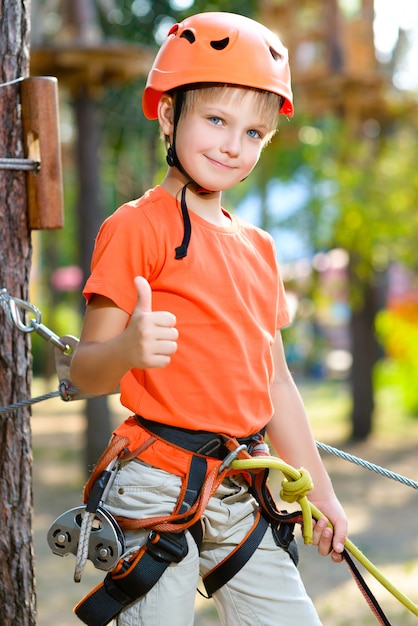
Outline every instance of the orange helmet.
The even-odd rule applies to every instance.
[[[197,83],[226,83],[269,91],[284,97],[280,112],[290,117],[293,115],[292,92],[287,50],[272,31],[255,21],[242,15],[223,12],[206,12],[189,17],[179,24],[175,24],[170,30],[156,57],[148,77],[143,96],[142,105],[145,116],[149,119],[156,119],[158,115],[158,103],[163,93],[186,85]]]

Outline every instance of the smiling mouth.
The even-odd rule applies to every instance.
[[[235,166],[228,164],[227,164],[220,162],[217,160],[207,156],[206,158],[215,166],[221,169],[231,170],[235,169]]]

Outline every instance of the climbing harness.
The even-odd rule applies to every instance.
[[[129,520],[120,517],[116,520],[122,529],[151,529],[146,544],[135,552],[123,555],[114,569],[107,574],[105,581],[84,598],[74,609],[80,619],[90,626],[104,626],[125,607],[146,593],[163,573],[170,562],[178,562],[180,549],[179,538],[184,536],[184,530],[189,529],[198,546],[201,532],[199,521],[209,499],[228,472],[240,472],[249,478],[251,491],[261,505],[252,528],[239,546],[223,561],[202,579],[208,598],[233,577],[245,564],[256,549],[270,524],[277,544],[284,548],[297,563],[297,557],[292,552],[294,545],[293,529],[296,522],[301,524],[305,544],[312,544],[312,519],[318,519],[324,515],[306,498],[312,486],[310,475],[305,470],[297,470],[275,457],[267,456],[260,436],[245,443],[211,433],[204,444],[204,433],[196,433],[198,450],[205,449],[214,455],[214,464],[211,472],[189,468],[188,481],[192,473],[200,476],[192,490],[195,499],[192,505],[182,514],[183,500],[178,503],[172,515],[164,517]],[[119,463],[142,455],[147,449],[152,453],[155,446],[178,446],[180,436],[188,454],[191,446],[191,431],[167,427],[136,417],[141,426],[147,429],[147,440],[134,450],[128,437],[115,438],[107,452],[102,456],[85,488],[85,498],[90,501],[97,482],[101,477],[101,470],[115,454]],[[343,556],[359,588],[379,623],[385,626],[391,625],[352,559],[350,554],[411,612],[418,617],[418,607],[394,587],[349,539],[346,539]],[[296,502],[301,510],[291,513],[278,511],[267,485],[269,469],[281,471],[284,476],[280,497],[285,502]],[[194,449],[191,458],[201,461],[203,457]],[[171,442],[163,441],[162,436],[171,438]],[[257,456],[251,456],[247,450],[253,451]],[[175,542],[173,546],[168,538],[174,538]],[[151,580],[148,574],[149,569],[153,574]],[[159,551],[155,552],[155,540]],[[187,486],[182,492],[189,492]]]
[[[133,520],[119,517],[115,519],[123,530],[141,529],[150,531],[146,543],[132,554],[123,555],[116,567],[107,575],[103,583],[97,587],[80,602],[75,609],[77,616],[89,626],[103,626],[113,619],[123,608],[145,594],[157,581],[171,562],[179,562],[187,553],[185,531],[189,529],[199,549],[202,538],[201,518],[210,498],[217,490],[227,474],[236,458],[250,457],[246,449],[259,453],[264,444],[260,433],[246,440],[237,440],[228,436],[211,433],[198,432],[193,443],[193,432],[152,423],[136,416],[139,423],[144,429],[148,440],[137,449],[131,450],[134,444],[126,437],[115,437],[111,445],[111,453],[107,450],[98,463],[94,473],[85,487],[86,508],[89,509],[97,484],[102,478],[101,469],[109,460],[110,454],[117,457],[117,464],[133,458],[141,458],[148,448],[155,454],[165,453],[169,460],[174,452],[182,454],[187,466],[179,499],[171,515]],[[208,597],[225,584],[242,568],[257,548],[270,524],[277,543],[297,561],[293,532],[294,524],[303,520],[299,511],[292,513],[278,511],[265,482],[260,482],[263,492],[258,498],[260,506],[253,525],[247,535],[232,553],[202,579]],[[56,522],[51,528],[49,535],[57,536]],[[251,491],[257,498],[258,488],[253,483]],[[309,478],[304,487],[309,490],[312,486]],[[207,457],[204,451],[209,451]]]
[[[229,452],[224,461],[219,460],[216,471],[218,481],[205,490],[205,500],[198,508],[198,516],[190,517],[196,511],[196,504],[189,509],[187,522],[184,516],[174,514],[165,518],[152,518],[128,523],[127,528],[148,528],[153,525],[146,544],[136,553],[123,556],[114,570],[107,575],[105,581],[77,605],[75,611],[79,618],[90,626],[103,626],[125,606],[133,602],[151,588],[150,580],[146,581],[150,558],[153,572],[152,585],[160,578],[155,575],[155,554],[152,550],[155,536],[161,537],[160,533],[169,533],[178,528],[190,529],[196,541],[194,529],[209,497],[229,470],[248,473],[252,481],[251,490],[260,503],[260,508],[252,528],[245,539],[234,552],[234,558],[226,559],[204,577],[203,581],[208,597],[229,580],[245,564],[259,544],[269,524],[273,522],[273,535],[275,527],[274,522],[280,519],[284,543],[276,542],[291,553],[290,547],[293,543],[293,525],[301,522],[304,541],[307,545],[312,542],[312,519],[323,517],[322,513],[308,501],[307,495],[312,486],[309,474],[303,470],[297,470],[277,458],[261,454],[253,457],[247,453],[247,445],[229,441],[224,443]],[[356,582],[378,622],[384,626],[391,626],[389,622],[367,584],[352,560],[350,554],[411,612],[418,617],[418,607],[391,584],[351,541],[347,538],[343,556]],[[280,470],[284,476],[280,498],[286,502],[297,502],[302,510],[289,514],[277,511],[274,501],[266,486],[269,469]],[[177,562],[178,552],[169,543],[170,549],[158,553],[160,576],[170,562]],[[155,423],[148,447],[155,445],[161,435],[173,431],[176,442],[182,429],[173,429]],[[86,486],[86,497],[93,492],[95,482],[100,474],[100,467],[110,459],[108,451],[97,465],[95,471]],[[207,446],[217,457],[221,456],[214,440],[218,437],[212,433]],[[113,446],[119,445],[119,456],[129,443],[129,438],[114,442]],[[143,444],[140,450],[131,451],[124,460],[140,454],[147,447]],[[140,418],[140,424],[149,426],[149,421]],[[188,434],[186,430],[184,440],[188,446]],[[124,528],[123,518],[117,521]],[[261,443],[257,440],[254,449]],[[200,438],[199,447],[203,446]],[[114,447],[110,454],[115,454]]]
[[[99,460],[85,488],[85,504],[71,509],[57,518],[48,531],[47,540],[53,553],[60,556],[72,554],[76,557],[74,579],[78,583],[88,559],[98,569],[108,572],[104,581],[78,604],[75,610],[80,619],[90,626],[104,626],[126,606],[146,593],[160,577],[171,562],[178,562],[187,555],[186,528],[190,531],[198,546],[201,540],[200,519],[208,501],[229,471],[243,473],[250,481],[250,489],[260,505],[253,527],[233,554],[205,576],[204,583],[208,597],[235,575],[252,555],[270,524],[277,544],[287,550],[292,559],[297,562],[293,530],[295,523],[301,524],[305,544],[312,543],[312,519],[318,519],[324,515],[308,500],[307,495],[312,486],[309,474],[302,470],[297,470],[275,457],[268,456],[261,435],[242,441],[211,433],[209,438],[198,439],[200,433],[167,427],[136,416],[144,430],[148,431],[147,440],[136,449],[129,450],[129,438],[115,438]],[[172,514],[165,517],[136,520],[116,519],[105,509],[106,497],[120,464],[146,453],[148,448],[155,445],[183,446],[191,461],[182,495]],[[72,385],[69,375],[71,356],[79,340],[71,336],[59,337],[43,324],[40,310],[29,302],[9,295],[6,289],[0,289],[0,304],[11,322],[23,333],[36,332],[54,346],[56,367],[60,382],[58,391],[0,408],[0,414],[30,404],[59,396],[65,401],[89,397]],[[386,626],[390,624],[351,557],[355,559],[410,612],[418,617],[418,606],[391,584],[355,545],[347,538],[342,554],[362,593],[379,623]],[[417,489],[418,482],[320,442],[315,442],[318,449]],[[284,476],[280,497],[287,502],[297,502],[301,510],[291,513],[278,511],[267,485],[269,469],[280,470]],[[140,550],[126,551],[123,530],[133,528],[149,529],[148,539]]]

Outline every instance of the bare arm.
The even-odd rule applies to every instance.
[[[317,450],[301,397],[286,364],[281,336],[279,332],[273,348],[275,368],[275,374],[271,390],[274,409],[274,414],[268,426],[267,431],[272,444],[281,458],[291,465],[297,468],[304,467],[309,471],[314,483],[314,488],[309,495],[309,499],[327,516],[334,526],[334,535],[328,527],[325,517],[315,524],[313,541],[322,555],[328,554],[332,549],[332,559],[340,562],[344,542],[347,536],[347,521],[343,510],[334,492],[330,479]]]
[[[111,392],[118,386],[120,379],[132,368],[146,369],[153,367],[164,367],[169,364],[171,356],[176,351],[178,335],[175,316],[171,313],[163,311],[152,311],[152,292],[148,283],[143,277],[136,277],[135,282],[138,294],[138,300],[131,316],[116,306],[114,302],[102,296],[95,295],[87,307],[80,342],[73,357],[71,365],[71,380],[83,392],[99,395]]]

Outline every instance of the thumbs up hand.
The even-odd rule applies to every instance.
[[[152,311],[152,291],[147,279],[138,275],[134,280],[137,291],[138,299],[125,332],[131,364],[131,368],[137,368],[141,369],[166,367],[171,362],[171,357],[177,349],[178,332],[176,328],[176,318],[172,313],[165,311]]]

